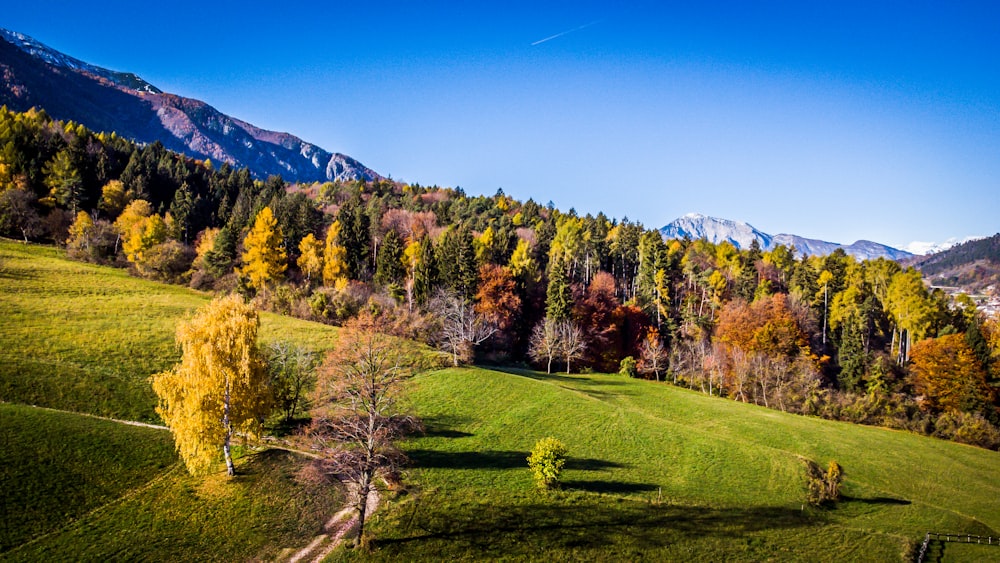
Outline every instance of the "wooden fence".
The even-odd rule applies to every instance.
[[[1000,547],[1000,538],[991,537],[966,534],[942,533],[927,532],[921,546],[917,560],[918,563],[923,563],[930,543],[933,540],[944,542],[977,543],[976,544],[996,546]]]

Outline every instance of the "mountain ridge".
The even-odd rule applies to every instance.
[[[37,106],[58,119],[77,122],[97,131],[112,131],[141,143],[161,142],[168,149],[238,167],[247,167],[255,177],[262,178],[277,174],[292,182],[374,180],[383,177],[352,157],[339,153],[333,153],[288,133],[265,130],[237,118],[226,115],[205,102],[161,91],[135,74],[110,70],[90,64],[55,50],[26,35],[0,28],[0,103],[18,112]]]
[[[763,250],[770,250],[779,245],[794,246],[798,253],[809,255],[828,255],[840,247],[850,255],[860,259],[871,259],[882,257],[899,260],[911,257],[911,253],[872,241],[859,240],[849,245],[802,237],[797,235],[784,233],[773,235],[763,232],[746,222],[712,217],[696,213],[689,213],[669,223],[660,229],[661,235],[668,239],[690,238],[695,239],[703,238],[714,243],[727,241],[740,249],[747,249],[755,239]]]

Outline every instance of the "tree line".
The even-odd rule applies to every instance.
[[[137,275],[222,292],[237,291],[262,308],[338,325],[366,311],[395,334],[425,341],[449,351],[454,362],[528,363],[545,370],[620,372],[681,385],[708,393],[789,411],[906,429],[995,448],[1000,442],[995,362],[1000,351],[1000,333],[995,322],[980,316],[973,301],[926,288],[919,272],[885,259],[858,261],[839,250],[827,256],[801,256],[791,247],[739,249],[702,240],[664,240],[660,233],[631,220],[579,214],[512,198],[499,190],[492,196],[469,196],[461,190],[388,181],[287,185],[279,176],[257,181],[250,173],[170,153],[157,144],[140,146],[112,134],[91,132],[78,124],[57,122],[38,110],[19,114],[0,110],[0,228],[6,236],[63,243],[75,258],[127,267]]]

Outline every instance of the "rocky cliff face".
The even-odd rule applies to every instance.
[[[32,107],[41,108],[57,119],[75,121],[97,131],[112,131],[142,143],[161,142],[167,148],[199,158],[209,158],[214,162],[249,168],[252,174],[261,179],[276,173],[291,182],[370,180],[380,178],[377,173],[349,156],[330,152],[287,133],[268,131],[222,113],[204,102],[163,92],[134,74],[114,71],[94,66],[54,50],[25,35],[0,28],[0,103],[13,110],[24,111]]]

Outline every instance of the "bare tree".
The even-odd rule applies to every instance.
[[[660,381],[660,372],[666,368],[669,356],[668,352],[659,336],[658,332],[654,330],[649,331],[643,340],[640,348],[639,371],[645,374],[653,373],[658,381]]]
[[[359,525],[355,545],[359,545],[363,537],[369,499],[376,486],[376,477],[386,477],[395,473],[404,458],[393,443],[407,431],[416,427],[418,423],[411,417],[398,414],[395,410],[395,395],[399,382],[412,371],[397,342],[379,331],[375,320],[369,315],[361,315],[346,325],[337,346],[320,369],[316,393],[318,407],[307,435],[320,450],[328,471],[336,475],[347,484],[351,502],[358,513]]]
[[[474,347],[480,344],[492,336],[497,330],[496,326],[486,321],[483,316],[477,313],[471,303],[458,294],[442,290],[437,293],[431,303],[430,308],[440,319],[442,324],[441,333],[441,345],[452,354],[454,365],[458,367],[460,359],[464,361],[471,359]]]
[[[30,239],[43,233],[42,221],[33,207],[36,198],[27,190],[12,188],[0,193],[0,231],[12,232],[16,229],[20,231],[25,243]]]
[[[565,321],[560,323],[558,328],[559,338],[559,351],[566,361],[566,373],[569,374],[571,369],[571,361],[581,359],[586,349],[586,343],[581,329],[574,323],[570,321]]]
[[[558,323],[546,317],[536,325],[532,332],[529,343],[529,356],[536,362],[546,362],[548,375],[552,373],[551,368],[553,358],[559,354],[561,349]]]

